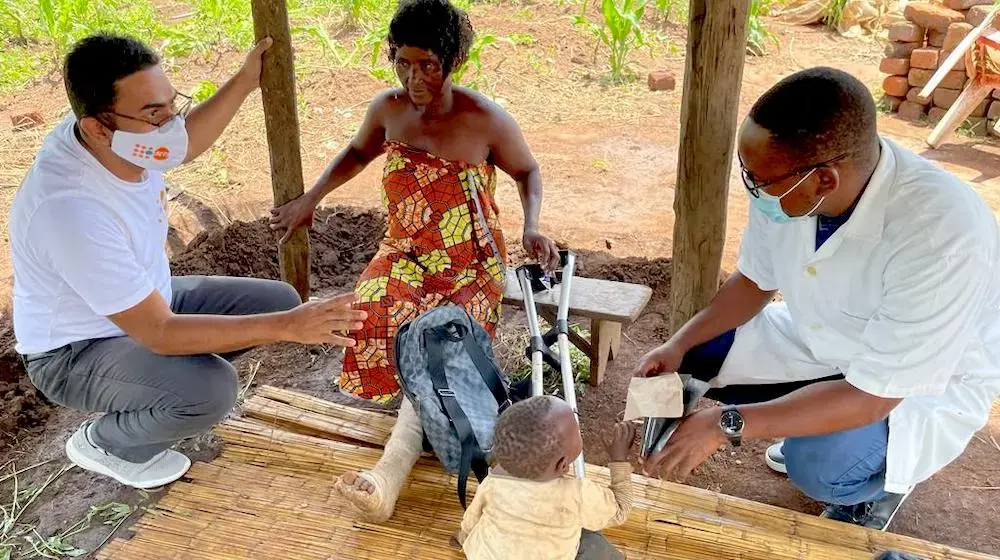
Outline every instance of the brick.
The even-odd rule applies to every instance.
[[[884,58],[880,64],[880,72],[891,75],[906,76],[910,68],[910,58]]]
[[[901,76],[888,76],[883,82],[883,91],[888,95],[901,98],[906,96],[910,88],[907,77]]]
[[[940,32],[935,30],[931,30],[927,32],[927,42],[928,46],[938,47],[939,48],[943,46],[946,32]]]
[[[651,91],[673,91],[676,87],[676,79],[673,73],[666,71],[653,71],[648,76],[648,86]]]
[[[911,87],[922,87],[927,84],[927,83],[934,74],[934,70],[929,70],[913,68],[911,68],[908,74],[908,82]]]
[[[960,90],[944,88],[938,87],[933,94],[933,101],[935,106],[944,109],[949,109],[954,103],[962,91]]]
[[[964,21],[966,18],[962,13],[942,6],[925,2],[916,2],[907,4],[903,14],[907,20],[929,30],[933,29],[942,32],[946,32],[948,27],[951,23]]]
[[[964,11],[976,6],[981,6],[992,5],[994,0],[945,0],[943,3],[948,9]]]
[[[14,131],[24,131],[44,124],[44,119],[39,111],[30,111],[25,113],[11,114],[10,118]]]
[[[884,52],[886,58],[909,58],[912,52],[916,49],[920,48],[924,45],[920,42],[905,43],[899,42],[889,42],[886,46]]]
[[[987,118],[992,121],[1000,119],[1000,101],[996,100],[992,100],[988,108],[987,113]]]
[[[963,125],[968,132],[976,136],[983,136],[987,134],[988,125],[986,119],[982,117],[970,116],[966,120]]]
[[[941,87],[955,89],[960,89],[964,87],[968,79],[968,78],[964,69],[962,70],[954,70],[948,73],[938,86]]]
[[[918,95],[921,89],[921,88],[914,87],[909,90],[906,96],[906,100],[912,103],[916,103],[920,105],[927,106],[931,104],[933,98],[922,98]]]
[[[980,118],[985,119],[988,115],[990,103],[990,99],[986,99],[976,107],[970,115],[970,118]]]
[[[951,24],[945,35],[941,50],[949,53],[954,50],[957,45],[963,40],[968,33],[972,31],[973,26],[964,22]]]
[[[939,88],[935,90],[933,97],[933,102],[935,106],[944,109],[950,109],[954,104],[961,93],[961,90],[943,88]],[[988,97],[974,109],[970,116],[981,118],[987,117],[990,109],[991,101]]]
[[[928,120],[932,123],[936,124],[944,117],[948,110],[937,107],[931,107],[928,113]]]
[[[888,34],[888,40],[900,42],[923,42],[927,31],[921,26],[908,22],[900,22],[889,27]]]
[[[962,89],[967,80],[966,74],[964,70],[954,70],[947,73],[939,85],[937,86],[950,89]],[[923,87],[929,82],[935,71],[916,68],[911,68],[908,74],[908,80],[911,87]]]
[[[911,121],[919,121],[926,115],[926,108],[920,104],[904,101],[899,105],[898,113],[901,118]]]
[[[910,66],[914,68],[931,70],[938,69],[941,50],[933,47],[925,47],[913,51],[910,60]]]
[[[897,111],[900,105],[904,100],[903,98],[888,95],[884,95],[882,99],[882,105],[888,112],[892,113]]]
[[[973,26],[979,26],[986,18],[992,9],[992,6],[984,5],[980,6],[975,6],[969,9],[966,15],[965,22]],[[996,28],[1000,28],[1000,23],[999,18],[994,20],[992,27]]]

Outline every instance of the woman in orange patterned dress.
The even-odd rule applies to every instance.
[[[323,197],[358,174],[381,153],[387,156],[383,177],[383,201],[388,211],[388,229],[374,258],[362,274],[355,289],[368,316],[364,328],[356,334],[356,345],[346,350],[340,389],[355,396],[386,404],[400,392],[391,357],[393,340],[399,326],[442,304],[460,304],[492,334],[496,331],[503,291],[506,253],[495,197],[497,166],[517,182],[524,213],[523,245],[529,254],[551,270],[558,264],[558,247],[537,230],[542,191],[539,167],[512,117],[485,96],[452,84],[451,73],[465,62],[475,33],[465,13],[444,0],[402,0],[391,23],[388,37],[389,55],[403,87],[378,94],[370,104],[366,118],[350,145],[339,154],[312,188],[300,198],[272,211],[271,228],[289,231],[311,222],[313,211]],[[344,474],[336,487],[375,522],[390,517],[400,488],[421,450],[422,431],[411,405],[404,399],[398,422],[378,464],[370,472]]]

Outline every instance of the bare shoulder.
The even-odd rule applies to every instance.
[[[398,113],[404,110],[408,107],[408,103],[405,92],[400,88],[390,88],[377,93],[370,103],[369,112],[375,114],[382,116],[390,116]]]
[[[480,92],[464,87],[455,87],[454,92],[456,101],[465,113],[471,117],[482,120],[483,124],[495,126],[503,124],[514,124],[512,116],[498,104]]]

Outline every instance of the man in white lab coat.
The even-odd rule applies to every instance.
[[[767,451],[767,461],[810,497],[829,504],[823,516],[885,530],[911,489],[957,458],[988,418],[991,404],[1000,392],[1000,238],[993,212],[968,185],[877,133],[875,107],[870,93],[855,77],[831,68],[811,68],[784,79],[760,98],[740,129],[738,149],[744,182],[752,204],[737,269],[711,303],[666,342],[643,358],[637,376],[679,371],[713,383],[710,396],[727,404],[688,416],[664,450],[646,460],[646,471],[668,478],[683,478],[727,442],[737,446],[742,439],[787,438]],[[778,291],[783,301],[771,302]]]

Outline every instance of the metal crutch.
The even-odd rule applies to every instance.
[[[517,273],[527,314],[531,339],[529,348],[532,368],[531,372],[532,397],[543,394],[543,362],[549,349],[546,341],[554,330],[557,334],[558,364],[561,375],[565,400],[572,410],[579,427],[579,419],[575,391],[575,379],[569,354],[569,327],[568,320],[571,284],[572,278],[575,271],[575,254],[570,251],[561,251],[560,255],[562,263],[561,287],[556,324],[547,335],[543,336],[540,330],[534,299],[534,294],[539,287],[543,290],[548,289],[535,274],[540,275],[541,267],[519,267]],[[577,478],[585,478],[584,459],[582,453],[574,460],[574,468]]]

